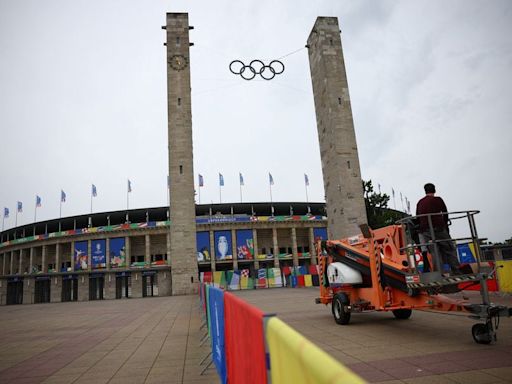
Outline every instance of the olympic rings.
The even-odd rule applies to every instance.
[[[244,80],[250,80],[255,79],[256,75],[260,75],[264,80],[272,80],[275,76],[280,74],[284,72],[285,68],[284,64],[278,60],[273,60],[267,65],[264,64],[263,61],[257,59],[251,61],[249,65],[245,65],[241,60],[235,60],[230,63],[229,68],[232,73],[236,75],[240,75]]]

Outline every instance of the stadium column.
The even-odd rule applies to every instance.
[[[73,240],[71,243],[71,251],[69,256],[70,258],[71,271],[74,272],[75,270],[74,256],[75,248],[75,243]]]
[[[127,236],[125,238],[125,265],[128,269],[131,265],[131,245],[130,238],[131,237]]]
[[[198,269],[196,251],[196,235],[194,187],[191,103],[189,32],[188,13],[167,13],[166,18],[167,73],[168,95],[168,140],[169,160],[170,192],[170,221],[171,251],[172,295],[190,294],[197,291]]]
[[[5,275],[5,257],[6,257],[5,253],[1,255],[2,257],[2,274],[0,275]]]
[[[279,246],[278,241],[277,230],[274,226],[274,228],[272,228],[273,251],[274,255],[274,267],[278,268],[279,266]]]
[[[88,260],[87,269],[90,273],[92,269],[92,247],[91,240],[87,240],[87,248]]]
[[[210,251],[211,267],[211,271],[214,272],[216,271],[215,255],[214,237],[214,233],[213,231],[209,231],[210,243]]]
[[[35,250],[32,246],[30,249],[29,260],[29,270],[28,272],[29,274],[32,273],[34,264],[34,254]]]
[[[151,245],[151,241],[150,236],[151,235],[147,234],[145,236],[145,264],[147,265],[151,265],[151,251],[150,253]]]
[[[61,258],[61,244],[59,243],[56,244],[55,264],[55,272],[61,272],[60,262]]]
[[[42,245],[41,258],[41,271],[42,273],[46,273],[48,272],[47,257],[47,247],[46,245]]]
[[[10,254],[10,259],[9,274],[14,274],[14,251],[11,251]]]
[[[293,262],[293,266],[299,266],[298,254],[297,243],[296,228],[292,226],[291,231],[292,248]]]
[[[253,228],[253,240],[254,258],[254,267],[256,270],[259,269],[259,262],[257,256],[259,253],[258,243],[257,232],[256,228]]]
[[[360,233],[358,225],[367,222],[357,147],[344,61],[338,22],[337,17],[318,17],[310,34],[307,42],[319,141],[328,221],[328,239],[342,239]]]
[[[24,271],[23,270],[24,263],[23,262],[24,253],[24,249],[20,249],[19,254],[19,266],[18,270],[20,274],[23,274]]]
[[[107,237],[105,240],[106,245],[105,246],[105,253],[106,269],[107,271],[111,269],[110,260],[110,238]]]
[[[317,263],[316,252],[314,238],[314,231],[313,227],[310,227],[309,230],[309,251],[311,260],[311,264],[316,265]]]
[[[236,240],[236,230],[234,229],[231,230],[232,238],[232,244],[233,264],[233,268],[234,270],[238,270],[238,256]]]
[[[166,237],[166,249],[167,263],[170,267],[171,264],[170,253],[171,246],[170,239],[170,234],[171,233],[167,232]]]

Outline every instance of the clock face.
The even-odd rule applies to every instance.
[[[168,61],[169,65],[175,70],[182,70],[186,68],[188,64],[188,60],[185,56],[181,55],[172,55]]]

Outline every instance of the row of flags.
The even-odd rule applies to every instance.
[[[35,207],[37,208],[42,206],[42,198],[38,195],[36,195],[35,200]],[[91,197],[97,197],[97,188],[95,184],[91,184]],[[17,200],[17,213],[23,213],[23,202]],[[61,190],[60,197],[60,202],[62,203],[66,202],[67,196],[64,190]],[[3,216],[8,219],[10,211],[8,207],[4,207],[4,212]],[[132,192],[131,182],[128,178],[127,183],[127,193]]]
[[[199,187],[204,187],[205,184],[203,175],[199,174],[198,175],[198,183]],[[224,178],[223,174],[219,173],[219,186],[223,186],[225,185]],[[239,172],[239,184],[240,186],[244,186],[244,178],[241,172]],[[269,180],[269,185],[274,185],[274,180],[272,174],[269,172],[268,176]],[[304,174],[304,179],[306,187],[307,186],[309,186],[309,179],[307,174]],[[168,186],[169,184],[169,178],[168,180]]]

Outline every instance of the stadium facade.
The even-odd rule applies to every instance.
[[[7,230],[0,234],[0,304],[24,304],[69,301],[80,301],[137,297],[166,296],[172,294],[171,235],[168,207],[161,207],[84,215],[35,223]],[[252,277],[256,277],[258,269],[315,265],[314,240],[327,237],[327,222],[324,203],[251,203],[196,205],[195,232],[196,265],[199,272],[244,270]]]

